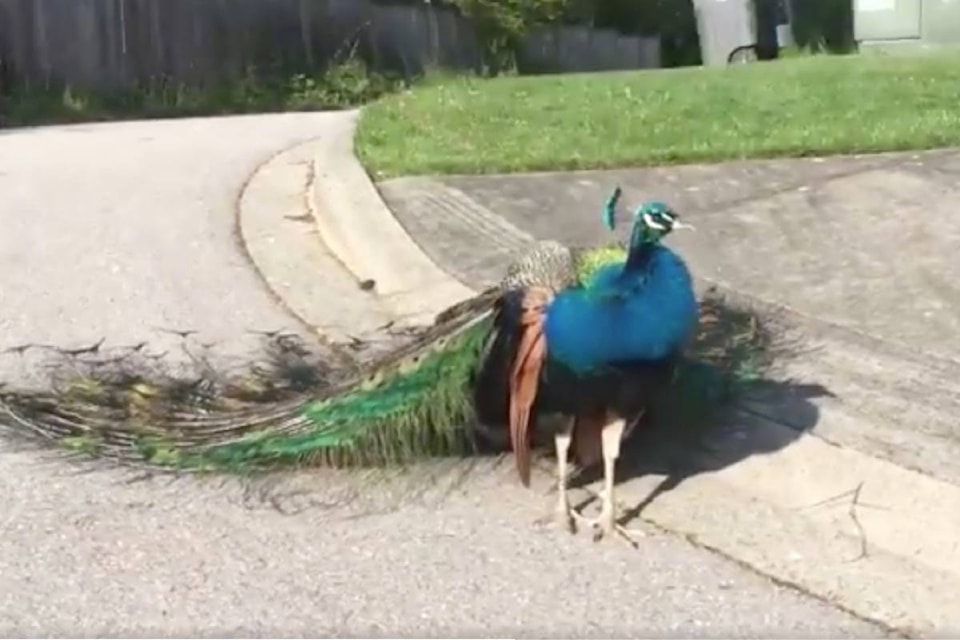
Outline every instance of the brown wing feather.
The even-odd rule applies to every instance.
[[[520,338],[510,375],[510,407],[509,416],[511,445],[514,453],[517,470],[524,485],[529,487],[530,479],[530,443],[529,422],[531,410],[536,398],[541,371],[546,359],[547,351],[545,338],[543,330],[544,310],[552,295],[547,289],[531,288],[527,291],[522,304]]]

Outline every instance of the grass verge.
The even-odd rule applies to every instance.
[[[915,56],[810,56],[725,68],[688,68],[672,70],[482,79],[462,78],[429,81],[417,89],[386,98],[364,109],[356,144],[361,160],[376,177],[461,173],[468,174],[619,167],[777,156],[795,156],[933,148],[960,144],[960,54]]]

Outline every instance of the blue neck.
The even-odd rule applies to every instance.
[[[648,235],[640,242],[632,243],[625,263],[607,265],[599,270],[586,288],[571,288],[559,293],[547,309],[544,332],[547,340],[549,358],[566,366],[579,374],[585,375],[614,363],[655,361],[669,357],[680,350],[695,329],[698,312],[690,275],[683,261],[667,247]]]
[[[623,271],[626,272],[636,273],[645,270],[658,244],[657,242],[644,239],[638,242],[636,241],[632,242]]]

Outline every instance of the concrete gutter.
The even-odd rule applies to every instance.
[[[313,163],[313,184],[308,193],[320,236],[329,249],[356,278],[359,283],[372,279],[377,294],[386,306],[398,319],[408,323],[431,322],[434,312],[474,295],[471,290],[450,277],[428,258],[391,213],[354,153],[353,141],[359,115],[359,110],[342,113],[342,126],[332,127],[329,135],[317,141]]]

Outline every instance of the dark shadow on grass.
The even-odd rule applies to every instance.
[[[676,383],[657,405],[651,408],[622,448],[617,471],[617,483],[646,475],[666,476],[646,498],[623,513],[621,523],[632,520],[661,495],[676,488],[686,480],[702,473],[716,471],[736,464],[751,456],[771,453],[787,447],[803,434],[816,426],[820,412],[813,399],[833,396],[823,385],[774,379],[770,373],[772,366],[780,359],[796,353],[800,346],[776,338],[773,324],[743,303],[713,289],[702,300],[701,332],[688,362],[682,367]],[[570,483],[574,487],[586,485],[600,478],[602,469],[592,468],[581,471]]]

